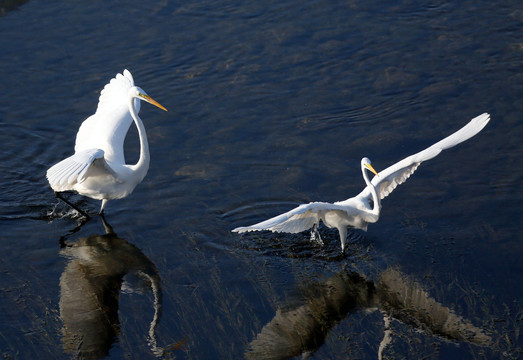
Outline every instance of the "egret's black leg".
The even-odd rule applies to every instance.
[[[59,240],[60,248],[63,248],[69,246],[66,242],[67,239],[72,235],[79,231],[86,222],[87,224],[88,219],[85,219],[77,226],[73,229],[67,232],[65,235],[61,236]]]
[[[111,225],[106,221],[103,210],[102,210],[99,215],[102,220],[103,225],[106,232],[106,234],[115,234],[113,229]]]
[[[68,231],[65,235],[61,236],[59,240],[60,248],[71,246],[72,245],[67,244],[66,241],[72,235],[78,232],[89,220],[88,216],[87,218],[82,219],[80,223],[74,228],[73,229]]]
[[[392,339],[391,320],[391,316],[383,311],[382,311],[384,318],[384,336],[381,342],[380,343],[378,351],[378,359],[382,359],[383,357],[383,353],[386,347],[390,344]]]
[[[90,219],[90,217],[87,213],[80,209],[72,203],[63,197],[62,196],[59,192],[55,192],[55,196],[63,201],[74,209],[87,219]]]
[[[318,224],[314,224],[312,229],[311,230],[311,235],[310,240],[313,242],[315,242],[323,247],[324,243],[320,235],[318,228]]]

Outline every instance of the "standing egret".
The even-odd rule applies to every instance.
[[[123,74],[117,74],[104,88],[101,93],[96,113],[85,120],[77,133],[74,154],[51,167],[47,172],[47,178],[56,195],[73,207],[73,205],[60,196],[60,192],[73,190],[81,195],[102,201],[100,212],[102,214],[106,204],[110,200],[123,198],[131,194],[137,184],[141,182],[147,173],[150,161],[149,147],[146,132],[142,121],[138,115],[140,108],[140,100],[146,101],[166,111],[164,107],[147,95],[145,91],[134,85],[133,77],[128,70],[124,70]],[[127,133],[133,121],[137,127],[140,145],[140,154],[138,162],[133,165],[126,164],[124,156],[124,141]]]
[[[249,226],[236,228],[231,231],[240,233],[252,231],[268,230],[276,232],[298,233],[312,228],[311,239],[323,244],[318,229],[320,219],[327,227],[338,229],[341,243],[342,252],[344,252],[347,235],[347,227],[349,226],[367,231],[367,224],[378,221],[381,208],[381,200],[387,196],[399,185],[406,181],[414,172],[422,162],[434,158],[443,150],[450,148],[472,137],[481,131],[490,120],[490,115],[485,113],[471,120],[468,124],[456,132],[426,149],[408,157],[378,173],[372,168],[370,160],[366,158],[361,159],[361,169],[366,186],[362,192],[356,196],[347,200],[333,203],[321,202],[313,202],[301,205],[290,211],[262,222]],[[376,175],[370,182],[366,170],[372,171]]]

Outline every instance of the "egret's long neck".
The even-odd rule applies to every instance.
[[[367,186],[370,190],[371,192],[374,205],[373,206],[372,213],[379,216],[381,205],[380,200],[375,187],[371,182],[368,177],[368,175],[365,167],[363,165],[362,167],[362,172],[364,180]]]
[[[140,144],[140,156],[138,162],[130,167],[136,172],[136,174],[138,181],[143,180],[148,170],[150,162],[150,158],[149,147],[145,128],[142,121],[138,115],[135,108],[134,102],[134,98],[130,96],[129,101],[129,109],[137,128]]]

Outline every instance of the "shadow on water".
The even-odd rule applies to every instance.
[[[9,12],[15,10],[16,10],[22,5],[28,2],[30,0],[0,0],[0,17],[4,16]]]
[[[152,352],[157,356],[161,356],[164,350],[157,345],[156,328],[161,317],[162,299],[161,280],[156,267],[137,247],[118,237],[109,224],[101,217],[106,232],[103,236],[96,234],[78,239],[75,243],[64,242],[61,254],[70,259],[60,278],[60,317],[63,323],[62,341],[65,352],[81,359],[98,359],[106,356],[119,334],[119,296],[121,291],[130,286],[124,277],[134,275],[151,288],[154,295],[154,314],[148,333],[148,341]]]
[[[492,338],[469,321],[455,314],[453,310],[444,306],[431,297],[418,284],[396,269],[388,268],[380,274],[375,282],[368,280],[359,273],[345,269],[330,277],[326,281],[308,286],[301,290],[301,299],[298,305],[290,305],[278,308],[273,319],[265,325],[248,346],[245,356],[250,359],[285,359],[301,355],[307,357],[319,349],[325,341],[330,331],[337,323],[359,310],[370,311],[379,310],[384,315],[384,337],[379,344],[374,344],[380,360],[387,346],[392,341],[394,332],[391,328],[391,320],[394,319],[420,330],[429,332],[452,341],[464,342],[481,346],[491,346]]]

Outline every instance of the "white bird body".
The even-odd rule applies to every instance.
[[[121,74],[117,74],[104,88],[101,93],[96,113],[85,120],[77,133],[74,154],[51,167],[47,172],[47,178],[52,189],[56,192],[68,191],[73,190],[85,196],[102,201],[101,213],[109,200],[118,199],[128,196],[143,179],[148,171],[150,160],[148,141],[143,123],[138,115],[140,108],[140,100],[144,100],[165,110],[166,109],[146,94],[141,88],[134,86],[134,81],[130,72],[126,70]],[[140,156],[138,161],[135,165],[126,164],[123,145],[128,131],[133,121],[137,127],[140,141]]]
[[[339,232],[342,251],[344,251],[347,233],[347,227],[352,227],[366,231],[367,225],[378,221],[381,208],[381,200],[387,196],[399,185],[406,181],[414,172],[422,162],[433,158],[443,151],[471,138],[482,130],[490,120],[490,115],[485,113],[473,119],[465,126],[456,132],[426,149],[406,158],[378,173],[374,172],[369,159],[363,158],[361,162],[362,174],[367,185],[359,195],[343,201],[333,203],[321,202],[312,202],[308,204],[303,204],[288,212],[256,224],[249,226],[236,228],[231,231],[240,233],[265,230],[276,232],[298,233],[312,228],[311,239],[322,241],[317,230],[320,220],[329,228],[337,228]],[[376,173],[371,182],[367,176],[366,169]]]

